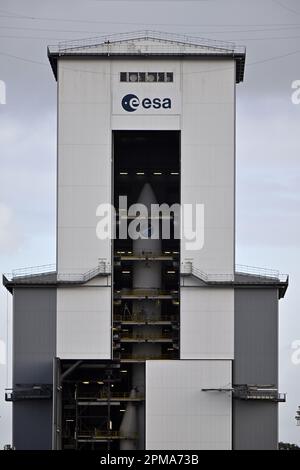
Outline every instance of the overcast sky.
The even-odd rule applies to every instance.
[[[300,403],[300,366],[292,363],[292,343],[300,338],[299,300],[300,284],[300,258],[299,254],[300,232],[300,106],[292,103],[292,82],[300,79],[300,2],[296,0],[147,0],[0,0],[0,79],[6,83],[6,105],[0,104],[0,272],[9,272],[15,268],[53,263],[55,259],[55,173],[56,151],[56,83],[46,57],[46,46],[62,40],[89,37],[110,33],[149,29],[179,33],[214,39],[232,40],[247,47],[245,79],[237,88],[237,263],[273,268],[290,274],[290,285],[285,299],[280,301],[280,391],[287,392],[287,404],[280,404],[280,439],[300,444],[300,428],[296,427],[294,418],[297,407]],[[0,364],[0,445],[11,442],[10,407],[4,403],[4,388],[9,385],[11,364],[9,360],[8,367]],[[0,288],[0,340],[7,345],[3,348],[10,350],[11,341],[7,334],[11,328],[10,295]]]

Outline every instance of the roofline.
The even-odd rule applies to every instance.
[[[236,64],[236,83],[243,82],[245,67],[245,55],[228,53],[223,55],[210,53],[211,54],[196,54],[194,53],[189,55],[185,54],[170,54],[162,53],[160,54],[142,53],[138,55],[129,53],[116,54],[110,54],[105,52],[82,55],[75,52],[61,53],[51,53],[48,46],[47,55],[55,78],[57,81],[57,63],[59,59],[85,60],[88,59],[101,60],[109,58],[111,60],[125,59],[129,57],[133,60],[145,59],[168,60],[175,58],[184,58],[187,60],[196,60],[200,58],[207,60],[235,60]]]
[[[239,46],[234,43],[209,39],[149,30],[126,33],[122,33],[93,38],[89,38],[62,42],[52,46],[48,46],[47,53],[55,78],[57,79],[57,61],[61,58],[91,58],[98,59],[115,58],[119,59],[126,58],[137,58],[162,59],[183,57],[188,58],[195,58],[234,59],[237,65],[236,70],[236,83],[243,81],[245,65],[246,50],[244,46]],[[159,52],[143,51],[139,49],[134,49],[126,51],[117,51],[110,48],[110,45],[115,45],[129,41],[140,40],[151,39],[177,45],[200,47],[207,50],[198,52],[186,50],[181,52],[173,52],[172,50]],[[106,49],[96,52],[92,49],[99,45],[105,45]]]
[[[56,279],[47,281],[44,276],[49,273],[46,273],[39,276],[26,276],[18,278],[13,278],[10,280],[3,274],[3,286],[12,294],[15,287],[44,287],[46,286],[50,288],[57,287],[63,285],[64,287],[78,285],[84,285],[89,281],[85,281],[59,280],[57,277],[57,273],[50,273],[55,275],[56,275]],[[264,279],[257,276],[251,276],[251,280],[248,279],[244,281],[238,280],[218,282],[210,282],[208,286],[215,287],[251,288],[278,289],[280,299],[284,297],[289,284],[289,276],[287,275],[284,281],[275,278],[273,279]],[[241,275],[243,273],[236,272],[235,274]],[[191,288],[200,286],[186,286]],[[98,276],[94,275],[90,280]],[[244,275],[246,278],[250,276]]]

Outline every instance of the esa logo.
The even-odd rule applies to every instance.
[[[132,94],[128,94],[123,97],[122,102],[122,106],[124,110],[128,112],[132,112],[136,111],[139,106],[141,106],[145,109],[162,109],[160,108],[167,109],[171,109],[171,98],[152,98],[154,99],[146,98],[140,100],[136,95]]]

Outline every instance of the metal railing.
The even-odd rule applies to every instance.
[[[113,317],[114,322],[135,322],[148,323],[155,322],[178,321],[178,317],[174,314],[154,314],[150,316],[149,315],[148,313],[146,317],[145,314],[141,313],[137,314],[114,314],[114,319]]]
[[[107,275],[111,274],[111,264],[104,260],[99,262],[98,266],[84,273],[57,273],[56,266],[55,264],[44,265],[27,267],[13,270],[11,273],[5,273],[5,277],[10,281],[23,282],[21,283],[45,282],[47,276],[51,276],[49,282],[76,283],[85,283],[99,275]]]
[[[77,273],[72,273],[68,274],[64,273],[58,273],[57,278],[58,282],[66,282],[85,283],[97,276],[100,275],[107,275],[111,274],[111,267],[109,263],[103,261],[95,268],[90,270],[83,274]]]
[[[286,393],[279,393],[276,388],[259,388],[248,386],[234,386],[233,397],[242,400],[260,400],[278,402],[286,402]]]
[[[143,252],[135,254],[136,253],[116,252],[114,256],[117,260],[118,259],[129,261],[132,259],[135,260],[154,260],[152,261],[159,260],[172,260],[179,257],[179,253],[173,253],[171,252],[167,253],[161,252],[143,251]]]
[[[104,391],[91,395],[91,392],[80,392],[77,397],[77,400],[90,400],[88,401],[97,400],[106,400],[110,399],[115,401],[122,400],[144,400],[145,397],[143,393],[137,392],[136,391],[134,396],[131,396],[131,392],[111,392],[109,398],[107,391]]]
[[[237,264],[235,270],[237,275],[238,274],[245,274],[251,276],[258,276],[262,278],[265,278],[273,280],[278,280],[282,282],[286,282],[288,275],[286,274],[280,273],[279,270],[276,270],[263,267],[257,267],[246,265]]]
[[[14,270],[10,273],[4,274],[9,281],[36,282],[38,277],[54,276],[56,282],[77,283],[85,283],[99,275],[111,275],[111,265],[105,260],[100,260],[98,266],[84,273],[57,273],[55,264],[51,264],[36,266],[26,267]],[[236,274],[243,274],[250,277],[252,276],[259,277],[261,281],[265,281],[288,282],[288,274],[283,274],[276,270],[265,268],[236,264],[235,273],[207,273],[194,266],[193,261],[186,261],[181,264],[181,275],[193,275],[199,279],[206,283],[227,283],[234,282]],[[123,290],[114,294],[116,298],[126,295],[173,295],[173,293],[152,288],[147,290],[141,289]],[[44,282],[41,277],[40,282]],[[54,280],[50,278],[52,283]]]
[[[115,431],[111,430],[112,431],[102,430],[96,430],[94,431],[79,431],[78,434],[78,440],[82,439],[86,439],[89,438],[93,440],[94,439],[137,439],[138,435],[136,432],[130,433],[124,433],[119,431]]]
[[[126,298],[137,298],[141,297],[141,298],[145,297],[149,298],[158,297],[164,297],[171,298],[176,297],[178,296],[178,292],[162,290],[158,288],[134,288],[132,289],[123,289],[119,291],[115,291],[114,298],[115,296],[115,299],[121,298],[119,299]]]
[[[206,283],[233,283],[235,280],[235,274],[242,274],[246,275],[250,277],[252,276],[259,277],[261,281],[266,281],[287,282],[289,275],[280,273],[278,270],[274,270],[270,269],[237,264],[235,268],[235,273],[213,273],[209,274],[205,272],[194,266],[192,261],[187,261],[181,264],[181,274],[186,275],[193,275],[199,279]],[[247,279],[244,280],[247,282]]]
[[[239,385],[233,385],[233,388],[229,383],[226,387],[212,388],[202,388],[201,390],[204,392],[221,392],[232,393],[232,397],[236,399],[243,400],[259,400],[277,402],[286,402],[286,393],[279,393],[277,388],[273,388],[270,386]]]
[[[34,385],[27,384],[25,385],[21,385],[11,389],[5,389],[5,401],[11,402],[29,400],[52,399],[52,384],[47,385],[45,384],[38,385]]]
[[[14,269],[11,274],[11,278],[15,279],[20,277],[35,276],[43,275],[48,274],[55,274],[56,272],[56,265],[54,264],[46,264],[48,265],[44,265],[25,267],[17,269]]]
[[[121,334],[119,338],[119,341],[130,340],[139,340],[143,341],[150,340],[155,340],[159,341],[160,340],[164,340],[168,339],[168,340],[172,341],[172,334],[171,332],[169,333],[162,333],[158,335],[144,334],[131,333]]]
[[[239,46],[232,42],[215,40],[193,36],[162,32],[150,30],[143,30],[141,31],[115,34],[68,41],[62,41],[55,45],[49,46],[50,52],[62,54],[71,52],[80,53],[80,49],[88,47],[91,48],[101,45],[104,53],[120,53],[141,54],[144,49],[146,53],[157,52],[157,47],[150,48],[145,46],[141,49],[142,45],[128,42],[140,39],[153,39],[162,42],[158,44],[159,48],[159,53],[164,53],[171,54],[178,51],[178,46],[182,47],[181,53],[189,53],[189,49],[194,46],[204,48],[204,54],[206,49],[210,52],[213,47],[216,53],[225,54],[245,54],[245,46]],[[161,50],[164,45],[164,51]]]
[[[122,353],[121,358],[119,359],[124,360],[139,360],[143,361],[150,360],[160,360],[162,359],[169,360],[167,359],[171,360],[175,358],[175,354],[170,354],[150,355],[146,355],[148,354],[142,355],[131,353],[132,354],[126,353]]]
[[[181,274],[186,275],[193,275],[201,280],[206,283],[213,282],[233,282],[234,280],[234,274],[213,273],[211,274],[206,273],[193,265],[192,261],[188,261],[181,264]]]

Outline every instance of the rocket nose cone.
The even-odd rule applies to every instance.
[[[133,250],[135,254],[140,253],[144,251],[155,252],[161,252],[161,243],[159,231],[159,226],[151,223],[151,228],[149,232],[148,220],[144,224],[141,228],[141,232],[145,238],[134,239],[133,244]],[[149,183],[145,183],[140,193],[137,203],[143,205],[147,209],[148,217],[152,217],[152,210],[154,209],[152,205],[157,204],[157,200],[154,192],[151,185]],[[157,230],[157,236],[154,236]]]
[[[149,211],[151,208],[151,204],[157,204],[157,200],[154,192],[151,185],[149,183],[145,183],[145,184],[142,189],[138,198],[137,203],[144,204],[147,208]]]

